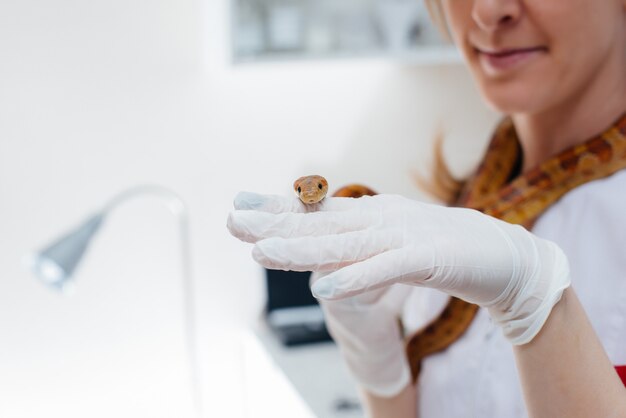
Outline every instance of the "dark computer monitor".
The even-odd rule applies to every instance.
[[[322,311],[316,299],[312,296],[309,286],[310,272],[298,272],[266,269],[267,298],[266,317],[269,324],[283,344],[288,346],[323,341],[331,339],[324,324]]]

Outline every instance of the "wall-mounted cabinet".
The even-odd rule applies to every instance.
[[[445,41],[431,22],[422,0],[232,0],[232,21],[233,59],[236,63],[290,59],[387,56],[391,58],[414,63],[430,63],[455,62],[460,60],[455,48]]]

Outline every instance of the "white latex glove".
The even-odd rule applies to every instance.
[[[410,368],[405,353],[404,342],[399,322],[402,307],[410,290],[407,286],[396,285],[386,289],[380,289],[335,301],[320,301],[328,330],[337,344],[348,367],[355,379],[369,392],[382,397],[390,397],[397,394],[411,382]],[[313,273],[312,284],[324,277],[325,273]]]
[[[320,300],[328,330],[337,344],[348,368],[359,384],[369,392],[382,397],[390,397],[400,392],[411,381],[410,369],[404,350],[404,341],[398,320],[405,300],[409,293],[409,287],[402,285],[397,285],[334,301]],[[305,206],[297,199],[289,199],[277,197],[268,198],[248,193],[242,193],[235,201],[235,208],[241,210],[254,210],[279,213],[284,210],[302,212],[320,209],[321,204],[312,206]],[[311,284],[325,277],[329,273],[312,273]],[[246,241],[252,241],[252,237],[239,236]]]
[[[568,263],[565,255],[555,244],[537,237],[520,226],[509,224],[470,209],[441,207],[390,195],[365,196],[358,199],[342,198],[327,198],[314,208],[308,208],[294,199],[243,193],[236,198],[236,208],[258,210],[238,210],[230,214],[228,224],[231,233],[243,240],[256,243],[253,249],[253,257],[266,268],[302,271],[334,271],[313,285],[312,290],[318,298],[330,300],[339,299],[390,286],[396,282],[435,288],[488,309],[493,319],[501,326],[506,337],[515,345],[527,343],[538,333],[563,291],[570,284]]]

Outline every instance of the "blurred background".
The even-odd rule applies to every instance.
[[[415,172],[428,173],[436,130],[445,132],[445,154],[458,176],[466,175],[477,162],[497,116],[483,105],[458,54],[437,35],[420,0],[87,0],[0,0],[0,417],[195,417],[185,341],[184,293],[181,284],[181,244],[177,221],[159,199],[149,196],[128,201],[111,212],[76,271],[74,292],[62,293],[36,280],[24,265],[24,257],[74,227],[118,193],[135,185],[156,184],[174,191],[186,202],[189,214],[197,361],[205,417],[303,416],[345,416],[336,411],[350,410],[352,399],[314,400],[316,390],[303,390],[289,377],[339,358],[327,342],[320,358],[314,348],[290,359],[292,372],[284,374],[271,343],[259,336],[267,299],[264,271],[250,259],[250,246],[230,237],[224,225],[234,197],[241,190],[290,195],[293,179],[305,174],[323,174],[333,189],[350,182],[364,183],[378,191],[427,200],[411,178]],[[320,372],[321,382],[333,380]]]

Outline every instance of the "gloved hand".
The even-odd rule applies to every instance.
[[[379,396],[390,397],[400,392],[410,381],[410,369],[404,351],[404,343],[399,322],[402,307],[410,289],[406,286],[398,285],[334,301],[320,300],[328,330],[337,344],[350,371],[360,385],[370,392]],[[235,208],[239,210],[254,210],[272,213],[280,213],[284,211],[303,212],[320,209],[321,205],[305,206],[297,199],[289,199],[276,196],[268,197],[243,192],[235,199]],[[317,273],[311,275],[311,284],[325,277],[328,273]],[[247,241],[254,241],[253,237],[239,234],[232,230],[234,234]],[[238,216],[233,214],[229,220],[229,229],[231,225],[231,218]],[[331,205],[326,205],[327,210]]]
[[[527,343],[538,333],[563,291],[570,283],[567,258],[555,244],[537,237],[520,226],[512,225],[470,209],[441,207],[390,195],[365,196],[359,199],[327,198],[311,210],[293,199],[244,193],[236,197],[236,208],[243,209],[230,214],[228,224],[231,233],[243,240],[256,243],[253,249],[253,257],[267,268],[303,271],[334,271],[313,285],[312,290],[318,298],[329,300],[339,299],[390,286],[396,282],[434,288],[487,308],[495,322],[501,326],[506,337],[515,345]]]
[[[348,367],[355,379],[369,392],[382,397],[394,396],[410,383],[410,368],[405,354],[403,337],[399,321],[402,307],[410,290],[407,286],[396,285],[386,289],[380,289],[335,301],[320,301],[328,330],[337,344]],[[326,273],[313,273],[312,284],[324,277]]]

